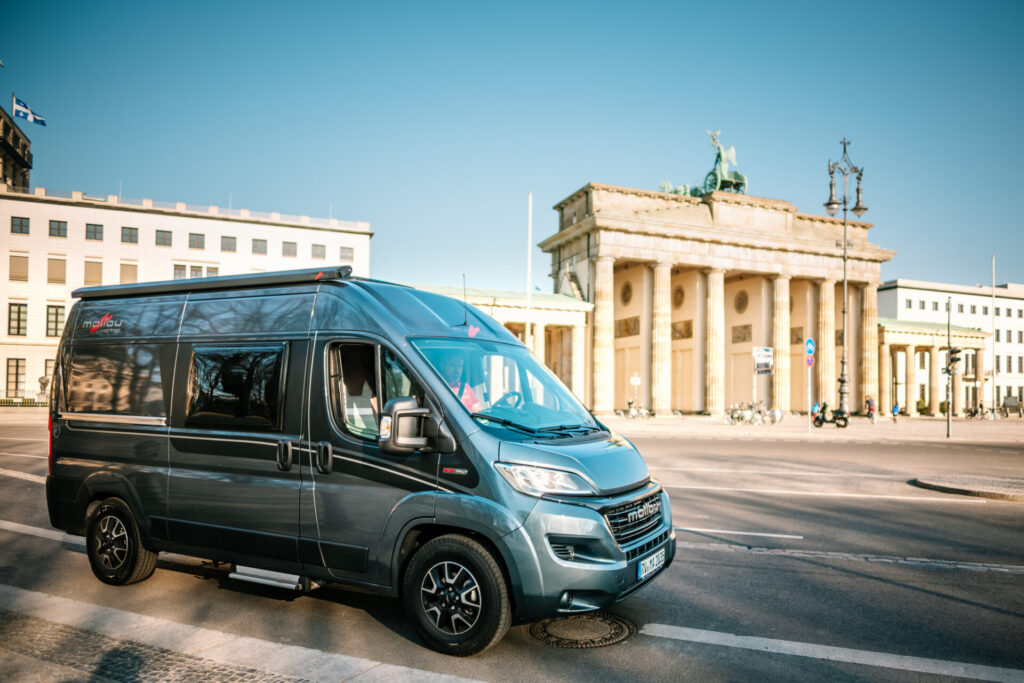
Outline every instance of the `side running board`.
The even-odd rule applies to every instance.
[[[306,592],[311,589],[310,579],[306,577],[239,565],[234,565],[233,571],[228,574],[229,578],[298,591]]]

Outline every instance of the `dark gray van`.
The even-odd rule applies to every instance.
[[[597,609],[625,598],[670,565],[676,549],[668,498],[632,445],[600,424],[549,370],[500,324],[464,302],[402,286],[352,277],[349,267],[79,289],[60,345],[50,404],[50,469],[46,488],[50,521],[55,528],[85,537],[91,567],[99,580],[120,586],[151,576],[160,550],[231,563],[233,578],[302,589],[314,582],[340,582],[401,598],[418,632],[433,649],[460,656],[478,652],[501,639],[513,618],[524,621]]]

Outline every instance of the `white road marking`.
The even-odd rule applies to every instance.
[[[799,642],[739,635],[660,624],[646,624],[640,632],[644,635],[691,642],[832,661],[844,662],[869,666],[978,680],[1020,683],[1024,678],[1024,670],[997,667],[925,658]]]
[[[795,539],[800,540],[805,538],[800,535],[793,535],[776,533],[758,532],[749,532],[728,530],[681,527],[676,526],[675,529],[681,531],[708,533],[743,536],[753,536]]]
[[[721,487],[682,485],[663,485],[667,489],[681,489],[744,492],[780,495],[853,498],[874,499],[903,500],[915,502],[938,502],[975,504],[988,502],[983,499],[974,498],[960,499],[952,497],[906,496],[823,492],[813,491],[798,491]]]
[[[744,474],[765,474],[772,475],[805,476],[840,477],[849,478],[877,478],[901,480],[906,479],[896,474],[865,474],[838,472],[819,472],[772,470],[740,470],[725,468],[697,468],[675,467],[652,467],[651,471],[664,471],[685,472]]]
[[[4,452],[0,452],[0,455],[7,456],[21,457],[47,460],[48,456],[27,454],[22,453]]]
[[[85,538],[80,536],[73,536],[57,530],[30,526],[4,520],[0,520],[0,529],[25,535],[29,535],[70,544],[84,546],[85,544]]]
[[[46,477],[18,471],[0,468],[0,476],[4,476],[22,479],[36,483],[45,484]]]
[[[48,439],[21,438],[16,437],[0,437],[0,442],[5,440],[9,441],[30,442],[42,442],[44,443],[48,441]]]
[[[0,584],[0,607],[49,621],[171,650],[225,664],[258,668],[265,671],[311,680],[334,681],[356,679],[360,681],[465,681],[469,679],[297,646],[287,645],[171,621]]]

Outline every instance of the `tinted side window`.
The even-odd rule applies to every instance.
[[[280,431],[282,424],[283,392],[287,344],[239,347],[215,347],[197,346],[193,348],[185,424],[191,426],[270,431]]]
[[[329,367],[328,381],[333,413],[336,424],[348,433],[360,439],[376,441],[379,436],[379,421],[381,408],[394,397],[413,396],[423,405],[423,391],[401,362],[391,351],[381,348],[379,379],[377,368],[377,346],[365,343],[343,343],[331,348],[328,359]]]
[[[67,410],[71,412],[115,414],[154,417],[166,416],[159,349],[157,345],[143,344],[115,344],[79,346],[72,350],[66,381]]]
[[[402,362],[389,349],[382,349],[381,358],[382,392],[382,407],[392,398],[414,396],[420,405],[424,405],[423,391],[419,384],[409,373]]]

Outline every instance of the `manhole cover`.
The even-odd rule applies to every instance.
[[[546,645],[561,648],[593,648],[606,646],[622,641],[636,633],[636,627],[631,622],[610,614],[597,612],[545,619],[532,624],[530,628],[530,635]]]

